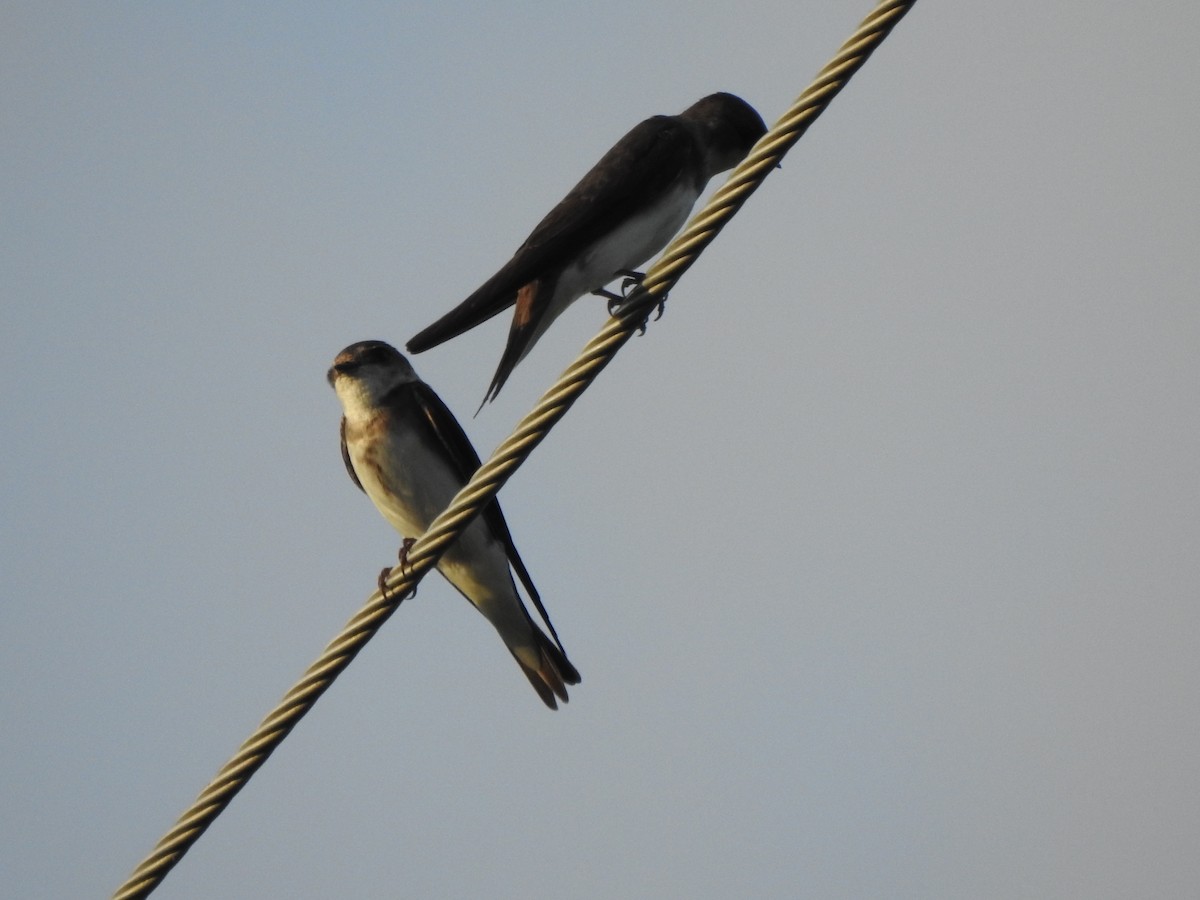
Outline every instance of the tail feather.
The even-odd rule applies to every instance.
[[[489,402],[495,399],[512,372],[530,350],[551,322],[543,320],[548,302],[552,299],[556,284],[556,279],[535,279],[520,288],[516,296],[514,315],[505,347],[495,373],[478,411]]]
[[[487,403],[494,400],[512,372],[531,346],[532,328],[528,326],[520,327],[514,323],[510,330],[509,338],[493,378],[477,411],[476,416]]]
[[[539,630],[535,628],[539,654],[539,664],[536,669],[529,666],[514,653],[513,655],[524,673],[545,704],[552,709],[557,709],[556,697],[564,703],[569,701],[566,685],[580,684],[581,679],[579,673],[566,657],[564,653]]]
[[[509,308],[516,302],[518,289],[523,282],[521,272],[514,272],[513,261],[509,262],[461,303],[412,337],[406,344],[407,351],[414,354],[433,348],[474,328]]]

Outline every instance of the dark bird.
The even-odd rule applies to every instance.
[[[675,116],[656,115],[640,123],[618,141],[531,233],[509,262],[459,305],[408,341],[407,350],[417,354],[459,335],[515,304],[508,342],[483,403],[495,398],[511,373],[557,316],[578,298],[590,292],[621,299],[601,289],[620,275],[639,280],[637,267],[664,248],[681,227],[711,177],[738,164],[767,129],[758,113],[740,98],[725,92],[709,95]]]

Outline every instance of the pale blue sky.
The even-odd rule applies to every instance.
[[[560,713],[543,708],[489,626],[438,577],[428,578],[162,885],[161,898],[323,897],[1188,897],[1200,882],[1200,603],[1200,242],[1199,13],[1192,4],[925,3],[904,22],[673,293],[665,317],[629,345],[501,493],[511,528],[583,680]],[[478,6],[468,4],[8,4],[0,15],[0,365],[6,433],[0,544],[0,894],[28,898],[104,897],[119,884],[365,598],[397,538],[345,476],[337,450],[338,403],[322,378],[336,351],[358,339],[403,341],[477,287],[610,144],[641,118],[729,89],[775,120],[870,8],[866,4],[750,2]],[[518,369],[498,401],[472,420],[507,334],[502,318],[413,360],[487,455],[605,319],[599,301],[576,304]]]

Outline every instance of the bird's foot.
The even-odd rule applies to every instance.
[[[617,315],[633,288],[641,284],[645,274],[631,269],[618,269],[612,275],[617,276],[624,276],[619,294],[603,288],[592,291],[594,295],[605,297],[607,301],[607,311],[612,316]]]
[[[393,596],[387,586],[387,580],[393,570],[391,567],[384,567],[380,572],[377,582],[377,586],[384,600],[390,602]],[[416,588],[414,585],[406,594],[399,598],[400,601],[414,597],[416,594]]]
[[[610,316],[615,316],[625,298],[623,296],[607,290],[603,288],[599,288],[591,292],[593,295],[605,298],[607,302],[606,307]]]
[[[641,284],[645,277],[644,273],[628,269],[620,269],[615,272],[616,275],[624,276],[621,287],[621,293],[623,297],[627,297],[630,290],[636,286]]]
[[[406,570],[411,571],[408,560],[408,553],[416,542],[415,538],[404,538],[398,554],[399,565],[403,573],[407,574]]]
[[[665,294],[660,297],[656,307],[656,312],[652,321],[658,321],[664,313],[667,297]],[[648,324],[651,320],[649,311],[642,320],[638,326],[639,337],[646,333]]]
[[[398,554],[398,564],[402,574],[407,575],[412,571],[406,555],[417,540],[410,538],[404,538]],[[385,600],[389,600],[389,591],[387,587],[387,580],[393,569],[390,567],[386,567],[381,570],[377,580],[377,585]],[[414,596],[416,592],[415,586],[402,600]]]

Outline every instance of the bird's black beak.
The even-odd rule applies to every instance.
[[[353,362],[346,361],[342,362],[337,362],[327,371],[327,380],[331,387],[334,386],[336,379],[339,374],[346,374],[352,372],[358,365]]]

